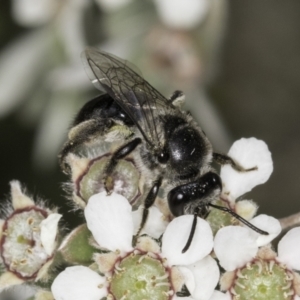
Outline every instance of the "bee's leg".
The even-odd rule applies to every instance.
[[[221,165],[229,164],[234,169],[239,172],[244,172],[253,171],[258,169],[257,166],[255,166],[251,168],[246,169],[239,164],[230,157],[224,154],[216,153],[214,151],[213,156],[213,160],[217,163]]]
[[[139,228],[136,234],[133,239],[133,244],[135,244],[137,239],[147,220],[149,212],[149,208],[153,205],[155,201],[160,187],[162,183],[162,177],[161,177],[156,180],[148,193],[146,198],[144,202],[144,206],[143,211],[141,223]]]
[[[105,173],[105,180],[104,185],[107,193],[110,194],[113,188],[113,180],[112,176],[111,176],[119,160],[125,157],[133,151],[134,151],[137,146],[142,142],[141,138],[134,138],[134,139],[122,146],[116,151],[113,154],[106,168]]]
[[[59,163],[64,173],[68,173],[69,171],[65,159],[68,154],[73,151],[79,146],[96,138],[102,135],[104,131],[108,128],[112,126],[112,120],[106,120],[98,119],[100,120],[90,119],[79,124],[70,130],[69,135],[69,139],[64,145],[58,157],[59,159]]]
[[[170,96],[169,100],[171,101],[173,105],[177,107],[181,107],[184,104],[185,100],[185,96],[183,92],[178,90],[176,90],[176,92],[175,90],[171,96]]]

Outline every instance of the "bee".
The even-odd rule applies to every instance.
[[[214,205],[213,201],[219,199],[222,189],[221,179],[211,166],[212,161],[222,165],[229,164],[236,170],[240,172],[256,171],[256,167],[245,169],[230,157],[226,155],[214,152],[211,144],[208,138],[189,113],[181,109],[184,98],[183,92],[175,91],[169,99],[166,98],[149,84],[129,63],[111,54],[92,48],[87,48],[83,53],[83,59],[87,73],[94,85],[105,94],[89,102],[84,106],[75,119],[73,126],[74,134],[69,135],[69,139],[61,151],[60,158],[61,166],[65,169],[65,156],[77,147],[86,144],[90,141],[100,139],[105,134],[116,124],[128,129],[122,136],[122,145],[118,147],[111,156],[105,168],[104,181],[105,190],[109,193],[113,190],[111,176],[119,161],[133,154],[147,180],[147,189],[143,198],[144,207],[141,224],[137,236],[145,224],[149,213],[149,209],[154,203],[161,188],[164,190],[170,211],[175,217],[187,214],[194,215],[191,231],[186,244],[182,250],[183,254],[188,250],[193,238],[197,223],[197,217],[206,218],[211,207],[227,212],[254,230],[262,234],[269,234],[254,226],[231,210],[226,207]]]

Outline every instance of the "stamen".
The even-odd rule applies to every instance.
[[[11,264],[11,266],[12,268],[16,267],[19,263],[17,260],[13,260]]]
[[[249,278],[247,277],[249,276],[245,275],[242,274],[240,269],[238,269],[237,276],[242,279],[246,279],[246,280]]]
[[[27,260],[28,259],[24,258],[20,261],[20,264],[24,265],[27,264]]]
[[[279,266],[284,269],[286,269],[287,268],[285,264],[281,263],[279,263]]]
[[[238,295],[234,288],[232,287],[230,290],[231,293],[235,296],[237,296]]]
[[[26,251],[28,254],[32,254],[33,253],[32,248],[27,248]]]
[[[262,263],[260,261],[256,261],[256,265],[258,266],[258,274],[261,274],[263,267]]]
[[[35,220],[31,217],[30,216],[27,220],[27,223],[30,225],[32,225],[34,221]]]
[[[292,284],[292,282],[287,282],[289,283],[285,286],[281,287],[282,290],[285,290],[290,289],[290,288]]]
[[[154,253],[150,252],[149,253],[148,251],[147,256],[152,258],[157,259],[157,257]]]
[[[35,232],[39,232],[40,230],[40,228],[35,226],[33,228],[32,226],[32,231]]]
[[[139,258],[138,263],[139,265],[141,263],[143,259],[147,257],[147,255],[143,255]]]
[[[127,299],[130,293],[130,290],[126,290],[125,292],[124,290],[124,293],[120,300],[124,300]]]
[[[275,263],[273,260],[269,262],[269,272],[272,273],[273,268],[275,264]]]
[[[294,291],[291,290],[290,292],[284,292],[284,294],[283,294],[285,299],[289,298],[289,297],[294,295]]]
[[[120,272],[125,271],[125,268],[123,268],[119,267],[120,263],[121,262],[117,262],[115,265],[115,271],[119,271]]]
[[[173,290],[169,290],[168,292],[162,291],[162,294],[166,296],[173,296],[174,292]]]
[[[157,287],[162,286],[166,286],[170,287],[170,283],[166,282],[161,282],[159,283],[155,283],[156,288]]]
[[[167,272],[165,275],[158,277],[154,278],[157,280],[163,280],[168,278],[169,276],[169,275]]]
[[[286,273],[285,279],[288,281],[292,281],[294,279],[294,275],[291,273]]]
[[[240,288],[245,289],[245,286],[240,283],[239,281],[235,281],[235,284],[240,287]]]

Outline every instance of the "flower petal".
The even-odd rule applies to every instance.
[[[67,268],[56,277],[51,287],[51,290],[55,299],[58,300],[98,300],[106,296],[107,292],[106,288],[101,287],[105,281],[105,278],[101,276],[87,267],[81,266],[75,266]]]
[[[153,206],[149,210],[149,214],[146,223],[141,232],[141,234],[145,233],[149,235],[154,238],[158,238],[162,235],[166,228],[168,223],[165,219],[163,214],[162,214],[158,208]],[[137,210],[132,212],[132,214],[134,225],[134,232],[136,233],[141,225],[141,221],[143,212],[143,208],[141,205]]]
[[[54,214],[50,214],[47,218],[42,221],[40,225],[41,231],[41,242],[46,252],[49,256],[52,254],[55,247],[55,240],[57,235],[58,227],[58,223],[62,216],[63,215],[56,213],[52,213]]]
[[[25,194],[23,193],[21,185],[19,181],[15,180],[14,180],[10,182],[11,190],[11,197],[12,205],[14,209],[15,210],[19,209],[23,209],[27,207],[34,206],[35,204],[33,200]]]
[[[300,270],[300,257],[299,253],[300,237],[300,227],[296,227],[287,232],[287,233],[281,240],[278,245],[278,260],[283,263],[287,265],[288,267],[296,270]]]
[[[21,285],[24,281],[24,280],[18,277],[18,276],[11,272],[5,271],[7,272],[2,273],[0,277],[0,293],[3,289],[7,289],[10,288],[15,285]]]
[[[89,200],[84,212],[88,227],[98,244],[103,247],[113,251],[119,250],[127,252],[132,250],[133,222],[131,212],[131,206],[125,198],[119,194],[113,193],[109,196],[105,191],[92,196]]]
[[[174,267],[179,269],[181,274],[184,278],[184,283],[186,286],[189,292],[194,291],[194,290],[196,286],[196,278],[195,278],[193,273],[188,267],[184,267],[180,266],[178,267]]]
[[[228,194],[230,199],[235,199],[247,192],[252,190],[252,188],[267,181],[273,170],[273,164],[271,154],[265,142],[254,138],[242,138],[234,143],[230,149],[228,155],[240,164],[243,168],[250,168],[257,167],[257,170],[246,172],[239,172],[235,170],[229,165],[222,165],[220,175],[224,186],[223,189],[223,193]]]
[[[224,293],[223,293],[219,291],[215,290],[212,295],[209,299],[210,300],[230,300],[232,299],[229,293],[230,292]]]
[[[248,262],[256,255],[258,248],[256,242],[256,238],[252,235],[248,229],[243,227],[237,226],[228,226],[220,229],[217,233],[215,237],[214,246],[214,250],[216,255],[219,260],[221,266],[227,271],[231,271],[246,264]]]
[[[188,283],[186,282],[187,287],[189,290],[193,298],[201,300],[209,299],[218,283],[220,277],[220,273],[219,268],[216,262],[212,257],[208,255],[206,257],[192,265],[187,267],[192,271],[196,285],[193,290],[189,289]]]
[[[259,247],[266,245],[279,235],[281,231],[281,227],[280,222],[276,219],[270,216],[266,215],[258,215],[250,221],[250,223],[256,226],[256,227],[269,233],[268,235],[264,235],[260,234],[249,228],[251,230],[251,234],[257,238],[256,242]]]
[[[167,227],[162,239],[162,254],[167,258],[170,265],[188,265],[200,260],[211,252],[213,245],[213,237],[211,229],[208,223],[204,220],[198,217],[197,220],[196,230],[195,231],[192,242],[188,250],[184,254],[182,251],[186,245],[188,239],[190,235],[191,230],[194,216],[190,215],[185,215],[176,218],[171,221]]]

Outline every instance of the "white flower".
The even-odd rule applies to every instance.
[[[217,257],[222,267],[227,271],[223,276],[221,280],[221,289],[227,291],[226,295],[220,293],[217,298],[211,299],[232,299],[235,295],[242,299],[251,298],[251,294],[256,294],[258,299],[274,299],[274,295],[278,296],[278,299],[284,299],[290,296],[294,296],[289,299],[298,299],[300,292],[298,287],[300,282],[300,277],[293,270],[300,271],[300,258],[299,254],[300,232],[300,226],[289,231],[281,240],[278,245],[278,255],[268,246],[258,247],[263,245],[262,240],[254,237],[248,229],[236,226],[232,226],[219,230],[216,236],[214,249]],[[278,227],[274,219],[269,217],[264,216],[262,220],[255,220],[262,226],[271,226],[266,230],[270,231],[272,226]],[[228,298],[228,293],[232,296]],[[281,288],[277,289],[279,284]]]
[[[281,240],[278,245],[278,255],[277,260],[285,264],[288,268],[300,271],[300,257],[299,253],[300,237],[300,227],[296,227],[296,228],[291,229]]]
[[[281,232],[281,227],[279,221],[272,217],[264,215],[260,215],[251,220],[251,223],[258,227],[258,228],[268,232],[270,235],[262,235],[247,227],[235,226],[228,226],[221,229],[216,234],[214,242],[214,251],[219,260],[221,266],[227,271],[231,271],[239,267],[243,266],[248,262],[255,257],[260,246],[266,245]]]
[[[180,270],[184,273],[186,278],[190,278],[186,282],[187,287],[190,292],[192,297],[194,297],[190,299],[209,299],[213,292],[218,282],[220,274],[219,268],[215,260],[210,256],[208,256],[194,264],[190,265],[187,267],[180,267]]]
[[[239,197],[250,190],[257,185],[265,182],[270,176],[273,170],[273,165],[270,151],[265,143],[255,138],[242,138],[233,144],[228,154],[233,160],[242,170],[240,171],[235,170],[230,164],[222,165],[220,175],[223,184],[221,196],[219,200],[215,204],[227,207],[246,220],[251,220],[256,213],[258,207],[257,204],[250,200],[242,200],[236,201]],[[224,214],[214,209],[207,218],[215,232],[224,226],[229,225],[235,225],[237,221],[228,214]],[[255,222],[258,221],[254,221],[253,225],[260,228]],[[242,171],[245,170],[252,169],[247,171]],[[271,235],[268,236],[270,239]]]
[[[241,166],[246,169],[257,168],[256,170],[245,172],[240,172],[233,169],[229,164],[221,167],[220,177],[221,177],[223,184],[223,193],[229,201],[233,201],[240,196],[252,190],[257,185],[265,183],[269,178],[273,170],[273,164],[271,154],[265,142],[252,137],[247,139],[243,138],[235,142],[229,150],[228,155]]]
[[[56,300],[81,299],[98,300],[106,296],[107,293],[105,288],[101,287],[105,281],[105,277],[101,276],[87,267],[81,266],[74,266],[67,268],[56,277],[54,282],[52,285],[51,290]]]
[[[19,181],[11,181],[11,207],[7,206],[6,218],[0,221],[0,253],[5,271],[0,277],[0,291],[13,286],[22,284],[26,280],[34,280],[36,281],[44,279],[47,275],[48,269],[53,261],[53,257],[57,246],[57,236],[59,232],[58,222],[62,216],[55,211],[44,207],[42,204],[37,204],[28,196],[23,192]]]
[[[143,262],[152,260],[151,264],[158,264],[160,270],[164,270],[160,276],[151,276],[152,280],[157,280],[155,287],[164,288],[166,293],[176,299],[175,292],[180,290],[184,283],[188,286],[192,299],[209,299],[219,279],[219,272],[216,262],[208,255],[211,251],[213,243],[213,238],[211,230],[208,224],[205,220],[198,218],[195,233],[189,249],[184,253],[181,253],[188,239],[193,221],[193,216],[187,215],[176,218],[169,223],[163,235],[161,248],[152,238],[145,236],[139,238],[136,245],[132,245],[133,236],[137,229],[135,228],[130,205],[124,197],[115,193],[107,196],[105,191],[91,197],[85,209],[85,215],[88,227],[99,246],[113,252],[94,255],[100,271],[110,280],[105,280],[101,291],[119,292],[118,286],[121,280],[128,280],[126,273],[133,263],[128,265],[128,261],[137,259],[141,266],[141,277],[145,277],[147,272],[142,270]],[[82,299],[74,295],[60,294],[65,283],[64,278],[58,282],[54,280],[56,293],[54,296],[58,299]],[[159,233],[165,225],[159,214],[154,210],[151,217],[146,221],[145,232],[154,222],[162,223],[157,227]],[[147,291],[147,280],[142,279],[137,286],[144,286]],[[74,289],[81,289],[75,281],[72,285]],[[151,287],[147,292],[151,293],[155,290],[151,280]],[[66,275],[68,283],[72,281],[72,276]],[[85,299],[94,299],[86,292]],[[130,290],[130,282],[125,284]],[[96,283],[92,289],[96,291]],[[134,274],[139,270],[133,270]]]
[[[154,238],[159,238],[164,232],[166,228],[168,223],[165,219],[165,217],[160,210],[156,207],[152,206],[149,210],[149,213],[147,221],[145,225],[140,234],[141,236],[144,232]],[[135,230],[134,229],[135,234],[138,230],[140,226],[142,218],[142,212],[143,208],[141,205],[138,209],[132,212],[132,216]],[[158,222],[156,221],[159,220]]]
[[[89,229],[100,246],[108,249],[114,251],[128,252],[133,250],[132,243],[132,237],[134,233],[134,229],[133,220],[131,212],[131,206],[124,197],[115,193],[106,197],[106,192],[102,192],[91,197],[85,210],[85,214],[87,225]],[[162,240],[162,254],[169,260],[169,265],[182,264],[191,264],[201,259],[210,253],[213,241],[210,226],[205,220],[198,218],[197,225],[193,241],[189,249],[184,253],[181,252],[185,245],[189,235],[193,220],[193,216],[189,215],[185,215],[174,219],[167,227]],[[163,222],[163,220],[147,218],[146,227],[148,222]]]
[[[216,291],[216,289],[213,293],[213,294],[209,300],[231,300],[231,297],[229,293],[228,292],[225,294],[219,291]]]

